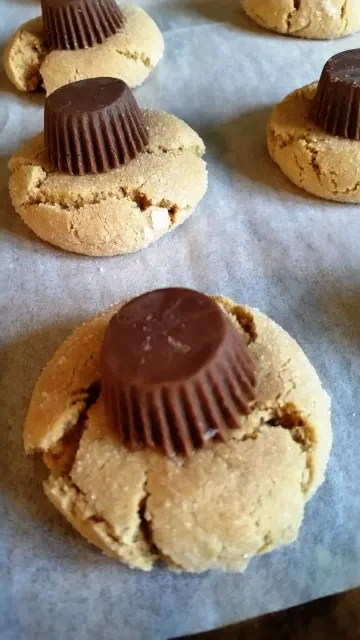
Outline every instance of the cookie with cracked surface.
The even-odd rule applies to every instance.
[[[280,327],[259,311],[238,305],[226,298],[216,296],[215,300],[245,338],[258,370],[258,386],[257,397],[250,414],[239,417],[239,428],[232,431],[227,442],[212,441],[188,458],[169,458],[149,449],[132,452],[122,445],[118,435],[108,422],[100,389],[100,355],[105,332],[110,320],[122,305],[116,305],[79,328],[63,344],[43,371],[35,387],[24,429],[24,445],[27,453],[42,452],[50,474],[44,484],[45,494],[83,536],[111,556],[135,568],[150,570],[158,560],[165,561],[171,569],[192,572],[202,572],[207,570],[242,571],[254,555],[266,552],[296,539],[303,518],[305,504],[323,481],[332,441],[329,400],[313,367],[297,343]]]
[[[174,116],[163,112],[147,110],[143,114],[149,133],[149,143],[144,152],[126,165],[103,174],[78,176],[61,173],[50,163],[45,147],[43,134],[36,135],[20,149],[9,162],[10,177],[9,186],[14,208],[24,221],[40,238],[66,250],[87,255],[106,256],[131,253],[146,247],[183,222],[189,217],[207,190],[207,177],[206,164],[202,159],[205,149],[201,138],[185,123]]]
[[[360,29],[360,6],[358,0],[308,0],[243,0],[243,8],[247,15],[260,26],[272,31],[291,36],[312,39],[333,39],[348,35]]]
[[[55,49],[50,51],[45,44],[42,18],[33,19],[21,26],[8,42],[4,55],[4,66],[8,77],[18,90],[25,92],[32,92],[43,88],[48,95],[60,87],[75,81],[88,78],[107,76],[122,79],[131,87],[140,86],[163,57],[164,43],[162,35],[155,23],[145,11],[134,5],[123,5],[119,3],[124,19],[124,25],[119,32],[109,37],[103,42],[86,49],[66,50]]]
[[[267,138],[268,148],[271,156],[286,176],[296,185],[314,195],[324,199],[347,203],[360,203],[360,142],[356,140],[351,140],[330,134],[314,123],[310,115],[310,111],[317,87],[317,82],[294,91],[273,109],[267,128]]]

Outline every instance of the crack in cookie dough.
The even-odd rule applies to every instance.
[[[132,52],[125,50],[120,50],[116,49],[116,53],[129,59],[131,59],[135,61],[141,61],[145,67],[151,70],[153,69],[153,66],[151,65],[151,61],[149,57],[143,54],[139,54],[134,52]]]
[[[293,183],[312,194],[321,198],[342,202],[360,203],[360,142],[346,139],[336,136],[332,136],[316,125],[309,117],[311,103],[316,91],[316,83],[298,90],[289,95],[278,105],[274,109],[269,120],[267,131],[268,152],[284,173]]]
[[[223,297],[214,297],[245,337],[258,368],[259,382],[258,396],[251,415],[239,417],[239,428],[230,432],[227,443],[215,442],[188,459],[169,459],[153,451],[143,450],[131,453],[121,445],[117,435],[108,423],[97,381],[100,377],[100,348],[109,319],[121,305],[117,305],[79,328],[60,348],[39,378],[32,399],[24,430],[24,442],[27,452],[41,450],[51,473],[43,488],[49,498],[81,534],[108,554],[133,567],[149,570],[157,561],[163,561],[174,571],[199,572],[214,569],[234,571],[244,570],[252,556],[269,551],[296,538],[302,519],[305,504],[323,480],[331,444],[330,411],[329,401],[312,366],[296,343],[278,326],[258,311],[242,307]]]
[[[163,199],[157,203],[150,200],[142,190],[143,185],[131,190],[118,183],[115,189],[104,190],[86,195],[66,193],[59,195],[51,193],[51,190],[45,188],[48,175],[44,170],[34,185],[32,194],[27,194],[26,199],[21,202],[21,207],[29,207],[44,204],[59,208],[65,211],[71,211],[75,210],[79,211],[88,205],[92,205],[101,203],[111,199],[120,201],[126,199],[137,205],[141,212],[153,207],[167,209],[170,220],[174,219],[179,208],[176,203]],[[187,204],[184,209],[191,208]]]
[[[248,16],[262,27],[284,34],[298,37],[318,39],[330,39],[344,36],[360,29],[360,6],[357,0],[319,0],[243,0],[243,7]]]
[[[304,140],[305,147],[309,154],[310,158],[310,163],[313,170],[321,186],[322,186],[322,172],[321,167],[317,159],[319,152],[314,145],[309,140]]]
[[[291,23],[292,19],[296,12],[298,12],[301,8],[301,0],[292,0],[293,4],[292,10],[288,13],[287,18],[287,29],[288,33],[290,32],[291,28]]]
[[[263,428],[255,439],[244,436],[241,440],[229,439],[225,445],[216,444],[209,450],[197,454],[195,459],[185,464],[179,469],[163,460],[159,461],[149,475],[149,495],[147,503],[147,517],[151,518],[153,534],[157,547],[178,566],[182,566],[186,571],[199,572],[213,568],[231,570],[243,570],[251,556],[266,548],[268,540],[276,541],[275,546],[294,540],[303,515],[304,500],[301,488],[305,460],[302,453],[285,430]],[[286,502],[285,494],[289,489],[291,483],[293,507],[292,517],[286,522],[279,520],[275,525],[268,510],[270,503],[276,512],[278,503]],[[260,480],[259,471],[259,460],[267,465],[278,448],[284,453],[276,474],[271,471]],[[289,481],[290,464],[291,459],[292,475]],[[248,473],[253,474],[249,485]]]
[[[126,199],[135,204],[143,212],[152,207],[163,208],[167,208],[170,219],[176,214],[178,207],[176,204],[164,199],[157,203],[152,201],[147,198],[146,194],[139,189],[128,190],[120,184],[116,190],[100,191],[88,198],[85,198],[77,194],[75,199],[68,201],[64,199],[58,199],[48,192],[44,191],[47,175],[44,179],[39,181],[36,185],[36,192],[30,195],[20,204],[23,206],[35,206],[41,204],[46,204],[54,207],[58,207],[65,211],[71,211],[75,210],[79,211],[88,205],[92,205],[101,203],[111,199],[120,201]]]
[[[157,519],[152,512],[152,494],[151,481],[157,483],[159,474],[157,468],[152,469],[151,456],[143,456],[144,461],[142,487],[138,495],[132,515],[137,525],[131,530],[131,535],[116,531],[106,512],[101,513],[101,506],[94,504],[87,490],[83,491],[79,488],[76,478],[79,473],[79,468],[75,469],[75,480],[72,476],[72,470],[76,462],[77,452],[84,434],[83,424],[80,424],[81,432],[76,441],[71,455],[72,465],[65,468],[62,461],[70,457],[66,447],[68,442],[65,435],[63,439],[64,447],[60,465],[58,455],[54,466],[51,459],[52,453],[44,454],[44,459],[52,471],[52,476],[44,483],[45,492],[53,503],[61,510],[80,533],[112,555],[133,567],[149,570],[155,562],[164,561],[168,563],[171,569],[178,571],[191,570],[187,565],[183,566],[179,557],[167,546],[163,549],[153,528],[152,521]],[[262,533],[260,521],[254,519],[254,527],[257,531],[258,546],[254,554],[268,552],[275,544],[271,532]],[[224,447],[217,447],[214,465],[221,459],[230,475],[236,468],[228,457],[232,439],[231,437]],[[246,434],[236,441],[238,447],[241,442],[266,437],[267,426],[263,425],[256,433],[256,438]],[[249,519],[254,518],[264,507],[263,501],[259,498],[249,514]],[[219,563],[226,550],[220,538],[216,544]],[[96,474],[101,477],[108,463],[107,458],[98,465]],[[202,529],[203,525],[196,512],[192,514],[198,531]],[[251,554],[244,554],[241,559],[241,568],[245,568]],[[98,538],[95,542],[91,532],[100,536],[101,545]],[[289,433],[289,425],[279,425]],[[276,425],[273,421],[268,430],[273,430]],[[302,450],[303,443],[294,438]],[[300,491],[305,492],[303,480]],[[83,470],[79,463],[81,474]],[[84,454],[82,461],[86,459]]]
[[[289,431],[294,442],[298,444],[306,456],[306,468],[304,471],[302,482],[302,493],[306,495],[314,479],[314,466],[312,456],[312,450],[316,442],[316,437],[314,429],[311,425],[301,414],[293,402],[288,402],[283,405],[281,405],[274,409],[274,414],[272,418],[266,422],[267,425],[277,428],[282,428]]]
[[[59,441],[43,453],[44,462],[52,473],[44,484],[44,490],[46,494],[56,507],[65,514],[68,519],[79,532],[91,542],[104,550],[109,555],[117,558],[135,568],[150,570],[154,562],[159,556],[151,539],[151,530],[145,518],[145,513],[147,497],[147,470],[143,468],[143,476],[138,490],[135,519],[137,524],[129,537],[124,531],[120,535],[116,530],[91,503],[91,497],[81,490],[72,477],[72,473],[81,443],[86,431],[89,411],[97,403],[100,393],[100,382],[95,382],[86,389],[74,391],[71,395],[76,397],[72,401],[78,408],[78,413],[64,425],[64,433]],[[106,466],[106,460],[97,469],[98,474],[103,472]],[[79,406],[78,395],[81,399]]]
[[[154,559],[149,551],[148,545],[142,534],[140,527],[130,544],[126,544],[114,531],[108,522],[95,513],[85,495],[66,477],[56,478],[51,475],[44,485],[45,494],[54,505],[69,521],[78,532],[91,543],[104,551],[107,555],[123,562],[132,568],[137,568],[148,572],[153,568]]]
[[[348,26],[347,12],[348,0],[345,0],[341,8],[341,12],[340,15],[344,25],[343,32],[344,34],[347,30]]]
[[[159,62],[163,55],[164,43],[162,35],[153,20],[141,9],[135,6],[119,5],[125,17],[124,27],[120,32],[110,37],[103,43],[87,49],[70,51],[64,50],[47,50],[44,40],[42,18],[34,19],[21,26],[10,40],[5,50],[4,59],[5,70],[11,82],[21,91],[33,92],[43,87],[48,95],[61,86],[82,79],[96,77],[113,77],[125,80],[129,86],[134,87],[142,83]]]
[[[87,389],[83,389],[72,392],[72,400],[71,404],[75,407],[75,412],[66,422],[63,434],[58,442],[44,452],[43,457],[45,463],[55,476],[69,475],[75,461],[77,451],[82,437],[85,431],[88,411],[97,401],[99,397],[101,389],[100,381],[96,381],[90,385]],[[68,382],[71,389],[73,374]],[[88,364],[84,362],[84,368]]]
[[[43,134],[37,136],[24,145],[9,163],[10,176],[9,187],[14,207],[28,226],[41,238],[69,251],[100,256],[128,253],[144,248],[183,222],[193,211],[207,190],[207,176],[206,165],[202,158],[205,150],[202,140],[188,125],[169,114],[156,111],[144,111],[144,118],[148,127],[150,139],[148,147],[136,159],[116,170],[100,175],[72,176],[57,171],[49,162],[44,145]]]

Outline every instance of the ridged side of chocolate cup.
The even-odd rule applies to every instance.
[[[105,336],[101,357],[102,379],[102,394],[110,421],[119,434],[124,445],[132,451],[146,447],[170,456],[176,455],[189,456],[215,438],[226,441],[230,428],[238,428],[240,415],[248,414],[256,393],[256,377],[254,364],[245,341],[218,305],[207,296],[187,289],[169,289],[151,292],[129,303],[111,320]],[[203,327],[198,326],[203,317],[206,322]]]
[[[360,140],[360,49],[340,53],[332,57],[325,65],[320,78],[316,94],[311,105],[311,114],[314,121],[328,133],[334,136],[340,136],[347,139]]]
[[[73,83],[62,87],[50,95],[45,102],[44,129],[45,143],[50,161],[60,171],[75,175],[103,173],[117,168],[135,158],[148,145],[148,132],[140,109],[130,89],[123,81],[109,78],[96,78]]]
[[[48,47],[52,49],[59,49],[72,50],[88,48],[103,42],[109,37],[117,33],[124,26],[124,17],[115,0],[41,0],[45,39]]]

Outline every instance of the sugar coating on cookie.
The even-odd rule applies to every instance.
[[[205,148],[201,138],[186,123],[167,113],[147,110],[142,112],[149,131],[149,144],[143,153],[126,165],[110,172],[96,175],[74,176],[59,172],[50,164],[44,144],[43,134],[34,137],[9,161],[10,174],[9,187],[14,208],[24,221],[40,238],[66,250],[87,255],[104,256],[132,253],[148,246],[182,223],[191,215],[207,189],[207,174],[206,165],[202,158]]]
[[[264,28],[284,34],[299,37],[313,39],[331,39],[345,36],[360,29],[360,6],[358,0],[316,0],[243,0],[243,8],[247,15],[258,24]]]
[[[44,484],[45,494],[82,535],[109,555],[135,568],[150,570],[159,559],[177,571],[202,572],[210,569],[243,571],[252,557],[296,540],[303,517],[305,504],[323,481],[332,441],[329,400],[314,369],[301,349],[287,333],[259,311],[237,305],[229,299],[218,297],[216,301],[246,339],[249,350],[258,367],[259,382],[257,398],[250,414],[239,417],[239,425],[226,442],[213,442],[189,458],[169,458],[150,450],[131,452],[122,445],[116,432],[109,425],[100,391],[100,352],[106,329],[111,318],[122,305],[116,305],[82,326],[63,344],[40,376],[34,391],[24,429],[25,452],[41,451],[51,474]]]
[[[42,87],[48,95],[60,87],[82,79],[107,76],[122,79],[131,87],[140,86],[163,57],[164,45],[163,36],[155,23],[145,11],[134,5],[123,5],[119,3],[125,21],[122,29],[116,34],[109,37],[105,42],[86,49],[48,51],[44,39],[42,18],[33,19],[20,27],[8,42],[4,55],[4,64],[7,76],[19,91],[33,92]]]
[[[314,195],[324,199],[347,203],[360,203],[360,144],[359,140],[353,140],[331,135],[315,124],[310,116],[310,108],[317,89],[317,83],[304,87],[292,93],[274,108],[268,123],[267,132],[267,138],[268,148],[271,156],[286,176],[296,185]]]

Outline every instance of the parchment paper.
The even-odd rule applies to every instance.
[[[38,639],[115,640],[159,639],[208,629],[299,603],[360,584],[360,435],[359,431],[360,277],[360,206],[346,206],[322,202],[293,187],[270,161],[265,148],[265,125],[272,105],[293,89],[317,78],[326,59],[336,52],[360,46],[360,35],[333,42],[308,42],[278,36],[257,28],[239,12],[238,1],[194,2],[142,2],[164,31],[167,53],[159,68],[136,94],[141,105],[172,111],[198,130],[206,141],[210,183],[207,195],[192,218],[178,230],[143,252],[127,257],[94,259],[68,254],[39,241],[13,212],[7,192],[7,159],[23,139],[42,128],[42,100],[17,95],[3,76],[0,101],[1,207],[1,326],[5,352],[2,365],[0,454],[1,530],[0,638],[8,640]],[[334,446],[326,482],[308,506],[298,543],[253,561],[244,575],[207,574],[198,576],[174,575],[162,568],[149,575],[127,569],[100,554],[74,533],[43,496],[41,485],[44,474],[41,461],[24,458],[20,433],[33,385],[42,367],[69,332],[80,322],[117,299],[163,285],[189,285],[208,292],[219,292],[264,310],[294,336],[304,348],[333,398]],[[0,0],[0,26],[2,43],[19,23],[39,13],[39,5],[29,0]]]

